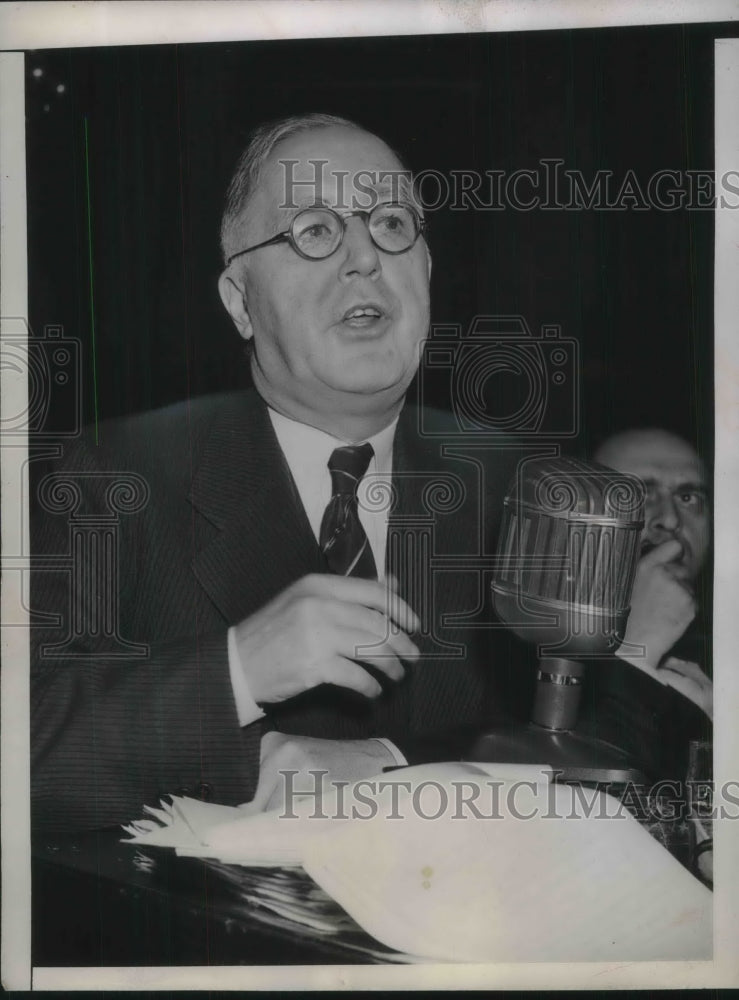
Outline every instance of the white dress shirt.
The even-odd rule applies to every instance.
[[[318,542],[322,518],[332,494],[331,476],[328,467],[328,461],[334,449],[347,444],[323,431],[288,418],[270,408],[268,412],[315,537]],[[379,579],[384,580],[389,491],[392,469],[393,441],[398,418],[368,441],[375,451],[358,491],[360,521],[365,530],[374,557]],[[228,629],[228,652],[230,676],[240,725],[245,727],[265,714],[252,697],[245,672],[241,664],[233,628]],[[379,487],[373,499],[373,485]]]

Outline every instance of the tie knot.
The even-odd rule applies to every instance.
[[[334,494],[344,494],[355,495],[359,483],[366,472],[369,464],[374,454],[373,448],[368,442],[362,445],[346,446],[336,448],[329,458],[328,465],[332,480],[332,490]]]

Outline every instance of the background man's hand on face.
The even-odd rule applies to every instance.
[[[370,664],[391,680],[398,681],[405,675],[401,660],[418,658],[419,650],[408,634],[419,629],[420,623],[415,613],[394,591],[394,580],[389,585],[376,581],[330,575],[308,575],[285,589],[260,610],[236,626],[234,632],[240,660],[254,701],[261,704],[281,702],[323,683],[328,683],[351,689],[367,697],[377,697],[382,691],[381,685],[361,664]],[[358,653],[359,647],[374,647],[371,654]]]
[[[694,582],[705,562],[710,540],[710,515],[704,465],[694,448],[686,441],[671,432],[655,428],[646,428],[617,433],[602,444],[596,452],[595,460],[618,471],[638,476],[645,483],[646,493],[642,545],[657,546],[671,540],[678,540],[682,547],[682,554],[669,565],[673,574],[690,585]]]
[[[632,659],[639,655],[637,651],[628,648],[629,643],[645,647],[644,662],[655,669],[664,656],[684,633],[696,615],[696,604],[690,582],[685,579],[680,562],[683,550],[681,543],[673,539],[662,543],[653,548],[642,557],[638,565],[632,594],[631,609],[621,654],[625,658]]]

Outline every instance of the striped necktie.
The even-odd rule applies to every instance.
[[[360,446],[346,446],[335,449],[329,459],[328,466],[332,480],[332,495],[323,517],[320,531],[319,544],[327,560],[329,571],[341,575],[377,579],[377,571],[371,548],[358,514],[357,489],[374,453],[371,445],[367,443]]]

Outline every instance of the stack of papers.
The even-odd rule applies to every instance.
[[[179,798],[126,829],[136,843],[173,846],[179,853],[204,856],[239,865],[300,865],[361,927],[391,949],[434,960],[502,962],[559,961],[621,961],[710,959],[712,952],[711,893],[650,836],[616,799],[596,791],[549,783],[546,768],[509,768],[492,764],[449,763],[406,768],[355,783],[291,802],[288,808],[255,815],[247,807],[229,808]]]

